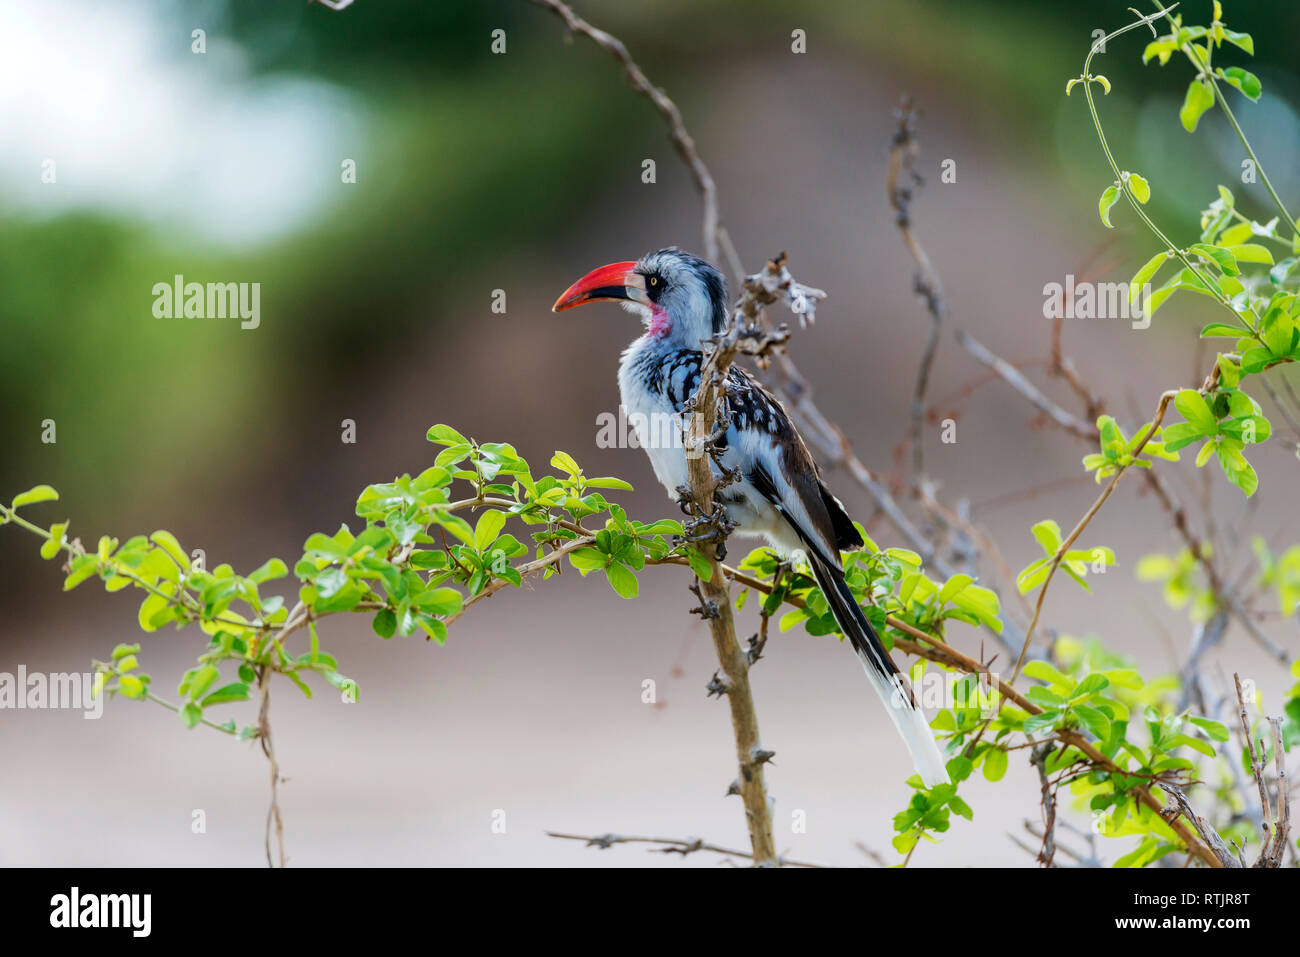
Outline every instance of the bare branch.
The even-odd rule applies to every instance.
[[[1161,788],[1173,798],[1176,806],[1171,812],[1164,815],[1166,820],[1180,814],[1188,819],[1201,837],[1213,851],[1224,868],[1240,868],[1245,866],[1239,854],[1234,854],[1213,826],[1198,814],[1190,805],[1182,788],[1165,782]]]
[[[753,860],[750,853],[709,843],[699,839],[684,839],[630,836],[611,834],[592,836],[575,835],[548,831],[547,836],[559,839],[584,841],[587,846],[605,850],[617,844],[643,843],[661,845],[659,853],[687,855],[703,851],[720,854],[725,856]],[[822,868],[827,866],[780,857],[775,859],[775,867]]]
[[[1289,794],[1287,784],[1283,744],[1280,729],[1280,719],[1268,719],[1271,727],[1276,771],[1277,808],[1275,813],[1264,777],[1267,754],[1262,748],[1257,752],[1250,725],[1242,683],[1238,673],[1233,674],[1238,706],[1238,715],[1251,765],[1251,772],[1257,786],[1262,812],[1260,823],[1262,842],[1260,854],[1253,866],[1257,868],[1280,868],[1283,855],[1286,850],[1290,826]]]
[[[703,245],[706,258],[717,262],[720,249],[727,258],[729,267],[738,278],[744,276],[744,270],[730,237],[721,221],[716,186],[710,171],[698,154],[694,140],[685,127],[680,111],[672,99],[652,84],[632,57],[621,40],[591,25],[560,0],[528,0],[533,4],[551,11],[561,18],[571,32],[585,36],[612,55],[622,66],[626,80],[634,91],[648,99],[668,124],[672,143],[691,173],[704,204]]]
[[[1095,441],[1097,430],[1065,410],[1046,396],[1023,375],[1017,368],[988,349],[963,330],[954,332],[958,342],[979,361],[991,369],[1009,385],[1023,396],[1036,408],[1059,426],[1072,434]]]
[[[910,206],[915,188],[919,188],[923,182],[913,165],[919,151],[914,135],[917,116],[910,99],[906,95],[894,113],[898,123],[891,145],[888,178],[887,182],[889,201],[905,245],[918,267],[914,280],[914,291],[925,300],[931,321],[927,340],[918,369],[912,404],[912,438],[913,481],[919,482],[924,472],[924,450],[923,431],[926,393],[931,369],[937,351],[942,323],[947,311],[941,280],[920,243],[911,230]]]
[[[272,670],[264,665],[259,671],[259,687],[261,696],[258,721],[259,737],[263,751],[268,760],[270,769],[271,798],[266,820],[265,847],[268,866],[284,868],[286,864],[283,831],[283,822],[278,800],[278,787],[281,777],[272,742],[269,721],[270,689],[269,680]],[[272,835],[274,831],[277,852],[274,859],[272,855]]]

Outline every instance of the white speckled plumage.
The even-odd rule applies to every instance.
[[[809,452],[780,402],[744,371],[733,367],[728,374],[727,407],[731,421],[725,433],[724,467],[740,469],[743,478],[727,486],[719,495],[739,534],[762,537],[781,554],[808,561],[841,629],[849,640],[927,786],[948,781],[944,759],[906,680],[893,664],[844,581],[839,551],[861,546],[862,541],[839,500],[822,483]],[[656,478],[675,501],[678,488],[689,483],[680,425],[675,431],[645,426],[681,415],[684,403],[697,389],[702,358],[701,342],[723,327],[727,317],[726,285],[713,265],[671,247],[647,255],[629,267],[627,296],[603,284],[590,299],[561,297],[557,309],[594,298],[613,298],[642,318],[647,330],[622,355],[618,376],[622,405],[651,461]]]

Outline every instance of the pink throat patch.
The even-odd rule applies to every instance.
[[[668,313],[656,304],[652,308],[651,319],[648,328],[648,335],[655,337],[661,337],[666,335],[671,331],[673,323]]]

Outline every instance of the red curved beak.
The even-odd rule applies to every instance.
[[[590,302],[612,300],[627,300],[644,304],[648,304],[644,277],[634,271],[635,260],[610,264],[592,271],[565,290],[551,308],[554,313]]]

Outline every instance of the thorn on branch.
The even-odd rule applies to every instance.
[[[1054,867],[1055,852],[1056,796],[1055,787],[1050,780],[1046,768],[1046,762],[1055,748],[1055,741],[1049,741],[1033,749],[1030,762],[1038,771],[1040,781],[1041,801],[1043,816],[1043,832],[1042,843],[1037,859],[1045,868]]]
[[[707,697],[721,697],[729,692],[729,685],[726,679],[720,675],[719,671],[715,671],[711,679],[706,686]]]
[[[1181,787],[1163,782],[1160,787],[1174,800],[1174,806],[1162,815],[1169,824],[1180,815],[1186,817],[1201,838],[1210,848],[1225,868],[1240,868],[1245,866],[1239,855],[1235,856],[1215,829],[1192,808]]]
[[[760,272],[747,276],[742,284],[741,295],[735,307],[729,330],[719,338],[719,345],[731,344],[735,351],[754,357],[761,369],[766,369],[770,360],[789,339],[790,333],[783,324],[770,332],[760,320],[765,317],[765,307],[782,301],[799,320],[801,329],[815,322],[816,305],[827,296],[825,291],[798,282],[788,270],[785,251],[767,262]]]
[[[718,618],[720,613],[718,605],[706,599],[700,587],[698,579],[694,579],[689,588],[696,596],[701,604],[697,607],[690,609],[690,613],[699,615],[705,621]]]

